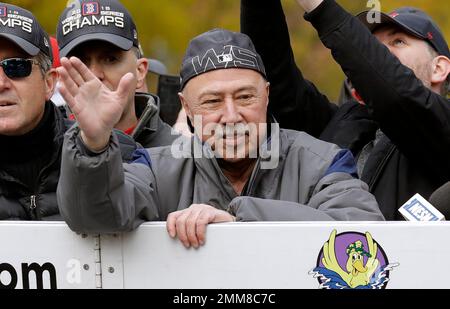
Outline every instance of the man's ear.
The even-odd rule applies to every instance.
[[[440,55],[433,60],[433,65],[431,79],[431,84],[432,88],[435,87],[441,87],[442,83],[444,83],[450,73],[450,60],[447,56]]]
[[[138,89],[142,87],[146,81],[146,75],[147,77],[149,63],[147,58],[139,58],[137,61],[137,69],[136,74],[137,82],[136,89]]]
[[[178,95],[183,108],[185,110],[186,114],[189,119],[189,120],[193,121],[193,117],[192,110],[191,110],[187,101],[184,94],[181,92],[179,92]]]
[[[267,100],[266,106],[267,108],[269,104],[270,88],[270,82],[267,82],[266,84]]]
[[[52,69],[45,73],[44,79],[45,83],[45,97],[46,101],[49,101],[53,95],[55,90],[57,81],[59,77],[57,72],[56,69],[52,68]]]

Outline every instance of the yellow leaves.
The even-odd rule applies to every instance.
[[[126,6],[133,16],[137,25],[141,43],[147,56],[161,60],[168,66],[170,73],[177,75],[186,46],[191,38],[209,29],[220,27],[239,31],[240,0],[122,0],[122,3]],[[331,100],[336,101],[344,75],[331,57],[330,53],[321,44],[314,29],[301,18],[302,12],[294,0],[282,0],[291,34],[291,40],[297,62],[303,71],[305,77],[313,81]],[[433,1],[427,0],[380,0],[382,11],[390,11],[401,6],[414,6],[422,9],[432,16],[443,31],[446,38],[450,40],[450,1],[446,0]],[[25,7],[34,13],[47,31],[51,34],[56,33],[56,25],[59,16],[67,4],[68,0],[9,0],[14,4]],[[367,9],[367,0],[338,0],[340,4],[354,14]]]

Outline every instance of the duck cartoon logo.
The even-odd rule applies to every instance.
[[[385,289],[389,279],[389,272],[395,267],[399,265],[398,263],[389,264],[388,259],[384,251],[368,232],[364,234],[357,232],[347,232],[336,235],[337,231],[333,230],[328,240],[324,245],[319,255],[316,267],[308,273],[319,280],[319,288],[326,289]]]

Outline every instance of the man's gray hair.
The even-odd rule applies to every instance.
[[[143,51],[140,45],[139,48],[134,46],[132,46],[131,50],[135,55],[137,59],[143,58]]]
[[[35,60],[38,62],[41,69],[42,74],[45,75],[52,67],[52,62],[49,56],[48,56],[42,52],[38,52],[40,53],[36,56],[35,55]]]

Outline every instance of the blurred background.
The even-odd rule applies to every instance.
[[[140,41],[146,56],[160,60],[166,65],[170,74],[177,74],[186,47],[191,38],[205,31],[215,27],[225,28],[235,31],[239,31],[239,0],[121,0],[133,16],[139,32]],[[344,75],[332,59],[329,51],[323,47],[311,25],[303,20],[302,11],[294,0],[282,0],[291,35],[291,40],[297,63],[301,68],[305,77],[314,82],[322,92],[328,96],[330,100],[336,101],[338,97]],[[380,0],[382,11],[386,12],[402,6],[414,6],[420,8],[433,17],[444,33],[446,40],[450,39],[450,0]],[[9,0],[10,3],[24,7],[33,12],[44,27],[51,35],[55,34],[55,30],[59,15],[67,4],[67,0]],[[354,14],[367,9],[368,0],[339,0],[338,2]]]

